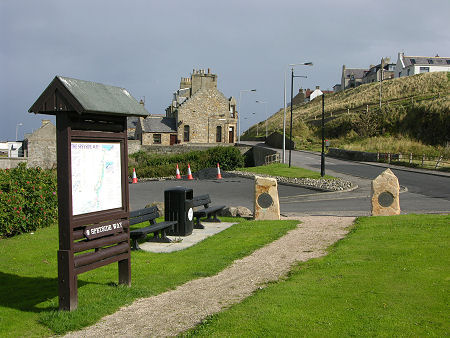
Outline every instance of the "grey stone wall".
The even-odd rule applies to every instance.
[[[283,135],[277,132],[275,132],[270,135],[267,138],[265,142],[266,144],[276,148],[282,149],[283,147]],[[288,137],[285,137],[285,149],[287,150],[296,148],[295,147],[295,142],[293,141],[291,142]]]
[[[377,155],[376,153],[364,152],[347,150],[335,148],[329,148],[328,151],[328,156],[346,159],[358,161],[362,161],[375,162],[377,161]]]
[[[50,122],[46,122],[27,139],[28,161],[28,167],[36,167],[38,166],[44,169],[49,169],[56,168],[56,127]]]
[[[230,143],[229,134],[229,127],[233,128],[233,143],[236,139],[236,132],[237,118],[230,117],[229,101],[221,92],[214,88],[206,89],[202,88],[178,109],[178,140],[184,144],[184,128],[187,124],[190,129],[190,134],[189,143],[215,143],[217,126],[222,126],[221,143]]]
[[[0,158],[0,169],[7,169],[16,168],[19,164],[20,163],[27,163],[28,160],[29,159],[21,157],[23,158]]]

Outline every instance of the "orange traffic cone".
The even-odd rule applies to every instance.
[[[187,175],[188,180],[193,180],[193,178],[190,167],[190,165],[188,162],[188,177]]]
[[[138,179],[137,178],[135,168],[133,168],[132,183],[138,183]]]
[[[219,163],[217,163],[217,174],[216,179],[222,179],[222,176],[221,175]]]
[[[181,177],[178,165],[177,163],[176,168],[176,179],[181,179]]]

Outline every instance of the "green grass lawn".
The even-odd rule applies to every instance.
[[[318,337],[365,336],[406,336],[411,337],[434,336],[449,336],[450,292],[450,216],[434,215],[408,215],[406,216],[360,218],[348,236],[333,246],[327,256],[297,265],[286,280],[274,283],[231,308],[206,320],[198,327],[186,334],[192,336],[234,337],[239,336],[266,337],[276,336],[283,337],[314,336]]]
[[[245,221],[240,219],[238,224],[185,250],[167,254],[142,252],[132,252],[132,287],[117,286],[118,274],[117,264],[113,264],[79,275],[78,282],[78,310],[71,312],[59,312],[57,292],[57,264],[58,232],[56,226],[39,230],[33,234],[26,234],[7,239],[0,239],[0,336],[44,336],[62,333],[92,324],[102,317],[115,311],[139,297],[147,297],[161,293],[196,278],[214,275],[228,266],[235,260],[248,255],[255,250],[273,241],[295,227],[298,221]],[[226,221],[237,221],[234,219],[222,219]]]
[[[286,164],[277,163],[263,166],[241,168],[237,170],[250,172],[258,174],[264,174],[274,176],[279,176],[293,178],[308,178],[319,179],[321,178],[320,173],[316,172],[306,169],[292,166],[290,167]],[[323,178],[328,179],[333,179],[335,178],[326,174]]]

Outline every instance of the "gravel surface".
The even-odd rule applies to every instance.
[[[328,191],[348,191],[357,188],[352,182],[340,178],[334,179],[329,179],[295,178],[291,178],[279,176],[272,176],[261,174],[257,174],[249,172],[237,171],[230,171],[229,173],[244,177],[254,177],[255,175],[265,177],[272,177],[276,179],[278,183],[291,184],[297,185],[308,188],[312,188],[317,190]]]
[[[194,327],[207,317],[241,301],[252,294],[256,289],[263,288],[268,283],[277,280],[287,274],[296,262],[309,260],[326,254],[326,248],[346,235],[349,227],[354,221],[352,217],[310,216],[297,218],[302,222],[296,229],[290,231],[284,236],[242,259],[236,261],[229,267],[214,276],[194,280],[180,286],[176,289],[153,297],[136,300],[133,304],[120,309],[115,313],[105,317],[96,324],[79,331],[69,333],[66,337],[108,337],[112,336],[131,337],[151,336],[155,337],[173,336]]]

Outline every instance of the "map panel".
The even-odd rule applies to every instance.
[[[121,165],[121,158],[120,143],[71,142],[72,191],[73,216],[77,215],[122,207]]]

